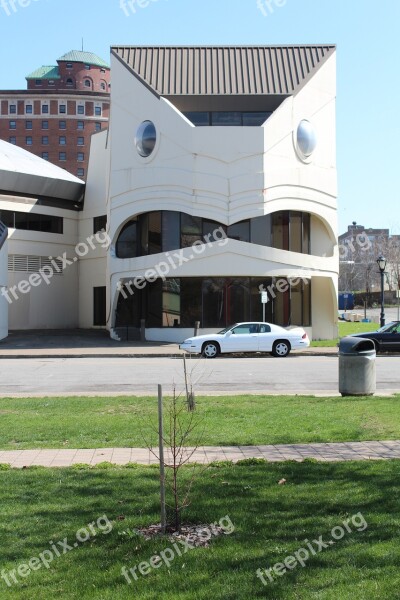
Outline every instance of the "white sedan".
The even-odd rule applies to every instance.
[[[311,344],[307,334],[303,328],[297,327],[286,329],[277,325],[261,322],[248,322],[235,324],[217,333],[197,336],[186,339],[179,347],[190,353],[201,354],[207,358],[213,358],[222,353],[251,352],[268,352],[277,357],[286,357],[291,350],[306,348]]]

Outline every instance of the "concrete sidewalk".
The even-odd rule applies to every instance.
[[[180,350],[178,344],[159,342],[120,342],[110,339],[108,332],[101,330],[76,330],[42,331],[32,331],[10,332],[9,337],[4,340],[0,341],[0,359],[23,358],[95,358],[99,357],[108,358],[124,357],[129,358],[149,358],[176,357],[181,356],[185,353]],[[330,356],[338,353],[337,347],[329,348],[310,348],[293,353],[297,355]],[[262,357],[266,354],[253,354],[246,355],[253,357],[258,356]]]
[[[367,441],[363,442],[327,443],[228,447],[199,447],[193,453],[189,461],[205,464],[215,461],[229,461],[236,462],[240,460],[252,458],[260,458],[270,462],[279,462],[289,460],[302,461],[307,458],[312,458],[322,462],[333,462],[358,460],[400,459],[400,441]],[[124,465],[130,463],[136,463],[144,465],[158,464],[157,458],[146,448],[106,448],[104,449],[47,449],[0,451],[0,463],[9,464],[14,468],[21,468],[33,466],[56,467],[68,467],[78,463],[84,463],[92,466],[102,462],[110,462],[117,465]],[[166,460],[171,459],[166,452]]]

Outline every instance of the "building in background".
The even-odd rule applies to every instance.
[[[387,261],[385,280],[385,290],[394,292],[400,288],[400,235],[391,234],[389,228],[368,228],[354,221],[348,226],[347,231],[339,236],[339,255],[340,259],[339,280],[339,291],[344,292],[350,292],[362,294],[362,300],[369,305],[379,301],[380,279],[380,274],[377,264],[378,256],[384,256]],[[385,299],[395,300],[395,293]],[[360,297],[356,296],[359,302]]]
[[[110,66],[92,52],[72,51],[57,59],[57,65],[43,66],[27,76],[27,90],[0,90],[0,139],[20,147],[68,171],[78,177],[85,180],[87,176],[91,137],[93,133],[98,132],[108,127],[110,103]]]

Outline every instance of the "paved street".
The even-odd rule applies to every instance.
[[[179,358],[98,358],[0,359],[0,396],[89,394],[93,395],[112,394],[155,395],[158,383],[163,385],[166,393],[170,392],[175,381],[179,390],[183,390],[183,361]],[[197,359],[188,360],[188,367],[192,374],[193,385],[198,394],[228,393],[232,394],[249,393],[338,394],[338,356],[298,356],[294,354],[284,359],[276,359],[269,356],[262,356],[251,358],[239,357],[229,358],[221,357],[213,360]],[[384,393],[400,392],[400,356],[379,356],[377,360],[377,390]]]

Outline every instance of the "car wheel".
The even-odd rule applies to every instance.
[[[289,342],[288,342],[284,340],[279,340],[274,343],[272,352],[273,356],[278,357],[286,357],[289,353],[291,348]]]
[[[213,342],[208,342],[204,344],[202,349],[202,353],[205,358],[214,358],[219,355],[220,350],[219,345]]]

